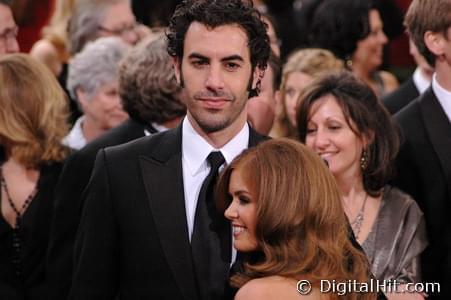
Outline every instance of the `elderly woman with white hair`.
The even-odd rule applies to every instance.
[[[114,127],[125,121],[128,117],[127,113],[123,110],[118,92],[118,79],[117,74],[119,62],[124,56],[129,48],[125,43],[118,38],[114,37],[106,37],[97,40],[88,44],[83,51],[76,55],[69,64],[69,69],[67,87],[71,94],[72,98],[76,100],[83,114],[76,122],[69,134],[64,139],[64,144],[74,149],[79,149],[83,147],[92,140]]]

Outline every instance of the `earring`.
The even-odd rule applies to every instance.
[[[366,169],[368,166],[368,152],[365,150],[363,150],[362,153],[360,160],[360,165],[362,170],[366,170]]]
[[[351,70],[353,65],[352,57],[349,55],[347,55],[344,60],[345,65],[346,69]]]

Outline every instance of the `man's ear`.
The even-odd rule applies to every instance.
[[[426,46],[429,50],[431,52],[437,57],[438,57],[444,54],[445,46],[445,42],[446,40],[442,33],[439,33],[431,31],[426,31],[424,35],[424,42]]]
[[[181,86],[181,60],[177,57],[172,57],[172,61],[175,75],[176,80],[179,86],[180,84]]]
[[[258,67],[256,67],[254,71],[253,81],[252,86],[253,89],[258,89],[257,93],[258,92],[260,91],[261,82],[263,78],[265,73],[265,69],[262,69]]]

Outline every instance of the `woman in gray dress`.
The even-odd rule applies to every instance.
[[[378,100],[371,88],[348,72],[341,72],[327,75],[318,79],[300,96],[297,112],[297,123],[300,140],[318,153],[326,161],[342,192],[342,204],[355,235],[368,257],[375,277],[380,280],[396,280],[400,285],[398,289],[406,288],[409,282],[420,282],[420,255],[427,244],[423,214],[416,203],[411,197],[400,190],[386,184],[393,171],[393,162],[399,147],[398,133],[388,113]],[[387,293],[388,299],[422,299],[424,295],[417,293]]]

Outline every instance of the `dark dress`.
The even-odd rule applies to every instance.
[[[26,210],[23,216],[22,231],[19,230],[21,251],[17,254],[13,245],[13,229],[8,222],[4,219],[3,214],[0,214],[0,299],[16,300],[21,299],[47,299],[47,288],[45,274],[45,266],[46,254],[49,236],[49,232],[52,215],[54,196],[54,191],[62,167],[62,163],[55,163],[50,165],[42,167],[40,171],[40,177],[37,184],[38,192]],[[12,263],[16,257],[19,261],[19,265]]]

